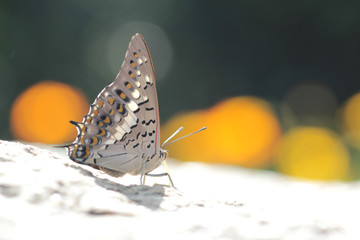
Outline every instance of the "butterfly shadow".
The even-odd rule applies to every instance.
[[[132,185],[126,186],[119,183],[106,178],[102,178],[97,176],[91,171],[79,166],[71,166],[80,171],[80,173],[86,176],[94,178],[97,185],[108,190],[110,190],[126,196],[130,201],[138,205],[141,205],[147,208],[154,210],[159,209],[160,205],[163,201],[165,196],[165,189],[170,187],[169,186],[157,184],[153,186],[141,185]]]

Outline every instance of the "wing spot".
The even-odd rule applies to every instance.
[[[85,160],[89,157],[91,153],[90,148],[89,146],[80,145],[76,144],[73,151],[72,156],[74,159],[78,159]]]
[[[135,148],[139,146],[139,143],[137,143],[137,144],[132,147]]]
[[[130,62],[130,63],[132,67],[136,67],[136,65],[132,59]]]
[[[123,99],[126,103],[130,101],[130,99],[126,96],[124,92],[119,89],[116,89],[115,91],[118,96]]]
[[[128,71],[130,72],[128,73],[131,78],[134,79],[135,77],[135,76],[132,71]]]
[[[129,89],[133,88],[132,87],[132,86],[129,82],[125,82],[125,87]]]
[[[87,116],[84,117],[84,123],[86,124],[90,124],[92,120],[92,117],[91,117],[87,115]]]
[[[99,107],[102,108],[104,103],[104,101],[102,100],[98,102]]]
[[[105,129],[101,128],[99,128],[99,130],[97,134],[97,136],[102,137],[100,136],[105,136],[107,132],[106,131]]]
[[[145,123],[148,127],[150,124],[151,123],[155,124],[155,122],[157,121],[150,119],[152,120],[150,120],[146,123]],[[153,132],[154,132],[154,131],[153,130]]]
[[[115,99],[113,98],[109,98],[108,101],[111,105],[113,105],[115,101]]]
[[[111,123],[111,119],[106,115],[102,115],[104,116],[101,116],[101,119],[103,122],[108,124]]]

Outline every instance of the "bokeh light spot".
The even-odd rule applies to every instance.
[[[156,78],[157,82],[161,81],[166,75],[170,68],[172,64],[173,60],[173,48],[170,40],[168,36],[164,30],[160,27],[152,23],[147,22],[133,21],[128,22],[120,25],[110,36],[108,43],[107,50],[108,48],[107,55],[108,61],[114,73],[117,73],[123,61],[123,58],[127,49],[128,43],[132,36],[136,33],[140,33],[145,39],[150,51],[154,66],[156,74]]]
[[[81,121],[83,116],[88,110],[88,103],[85,96],[79,91],[69,85],[53,81],[43,81],[32,86],[19,95],[14,102],[11,109],[10,120],[10,126],[13,137],[19,140],[34,142],[38,142],[50,144],[60,144],[65,142],[69,142],[74,140],[76,136],[76,130],[69,122],[69,120]]]
[[[232,164],[250,167],[263,167],[268,165],[281,136],[281,130],[277,119],[273,113],[270,107],[265,101],[252,97],[235,97],[221,102],[209,110],[197,111],[176,115],[165,125],[162,131],[163,140],[174,132],[179,126],[183,126],[191,132],[204,126],[208,129],[202,132],[169,146],[170,156],[179,159],[189,161],[197,161]]]
[[[219,162],[241,165],[247,167],[264,167],[268,165],[272,155],[281,137],[281,130],[280,125],[269,104],[261,99],[253,97],[235,97],[221,102],[210,110],[208,122],[209,134],[210,135],[207,139],[210,149],[215,150],[214,155]]]
[[[206,130],[179,141],[167,147],[170,153],[170,157],[186,161],[199,161],[208,162],[212,160],[211,153],[206,145],[206,139],[209,133],[208,130]],[[185,127],[174,139],[178,138],[178,137],[197,130],[202,127],[207,125],[206,123],[207,115],[205,111],[193,111],[195,112],[181,113],[174,116],[162,127],[161,132],[161,142],[163,142],[177,130],[181,126]]]
[[[284,136],[277,157],[278,169],[282,172],[289,175],[304,178],[320,180],[332,180],[341,179],[343,180],[347,177],[349,165],[349,155],[346,148],[341,141],[336,133],[328,129],[315,127],[299,127],[293,129]]]
[[[304,124],[314,124],[318,123],[322,124],[333,119],[334,119],[338,105],[336,97],[329,87],[319,82],[314,81],[304,82],[299,84],[294,87],[287,93],[283,103],[288,106],[296,118],[297,121]]]
[[[358,93],[350,98],[345,104],[343,108],[342,115],[342,120],[346,138],[351,144],[359,149],[360,149],[360,93]]]

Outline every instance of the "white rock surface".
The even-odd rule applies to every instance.
[[[261,240],[276,239],[294,240],[327,239],[360,239],[360,187],[359,182],[347,183],[336,182],[330,183],[319,183],[299,181],[269,172],[242,169],[228,166],[170,162],[170,170],[175,184],[179,190],[162,185],[149,186],[155,182],[167,184],[167,178],[147,178],[147,186],[139,186],[139,177],[112,178],[91,168],[74,163],[66,157],[64,149],[57,153],[45,149],[14,142],[0,141],[0,239],[52,239],[172,239],[257,239]]]

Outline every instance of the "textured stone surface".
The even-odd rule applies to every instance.
[[[246,170],[229,166],[207,165],[196,163],[181,163],[171,162],[170,169],[175,184],[179,190],[155,183],[167,184],[167,178],[147,178],[147,186],[139,186],[139,177],[127,176],[123,178],[115,179],[90,168],[78,165],[67,158],[64,150],[50,149],[47,145],[40,148],[15,142],[0,141],[0,239],[162,239],[321,239],[359,239],[360,233],[358,225],[360,221],[360,186],[358,182],[350,183],[318,183],[298,181],[269,172]]]

